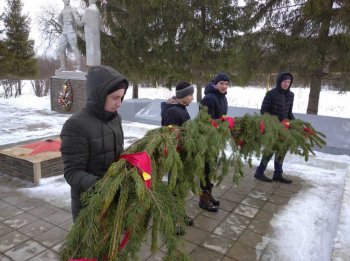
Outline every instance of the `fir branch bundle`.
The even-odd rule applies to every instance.
[[[197,193],[200,189],[200,182],[204,182],[204,166],[206,161],[209,165],[211,181],[220,182],[228,172],[230,166],[234,166],[234,182],[238,181],[243,175],[243,163],[242,158],[250,162],[253,155],[259,155],[263,152],[288,150],[299,155],[303,155],[306,159],[314,144],[321,146],[325,143],[322,134],[314,130],[310,124],[297,120],[291,122],[288,130],[274,117],[270,115],[247,115],[235,118],[235,126],[230,130],[226,121],[217,121],[217,126],[213,126],[206,110],[202,108],[195,120],[186,122],[182,127],[171,126],[158,128],[150,131],[141,139],[130,146],[124,153],[128,154],[144,151],[152,158],[152,190],[146,187],[136,168],[131,167],[125,160],[119,160],[111,165],[103,179],[99,180],[92,189],[84,193],[82,200],[85,207],[81,211],[60,252],[61,260],[67,261],[71,258],[96,258],[100,260],[136,260],[140,247],[144,240],[147,233],[151,233],[152,239],[151,251],[156,251],[159,234],[166,243],[167,251],[166,260],[188,260],[188,256],[180,251],[178,245],[178,239],[175,233],[175,223],[184,225],[185,207],[185,199],[190,191]],[[130,236],[129,241],[123,249],[119,244],[126,233]],[[168,184],[161,181],[166,174],[170,176]],[[227,156],[225,151],[229,145],[233,154]],[[264,121],[264,131],[260,128]],[[148,230],[152,222],[151,232]],[[217,173],[220,168],[222,173]]]
[[[324,134],[315,130],[310,123],[299,120],[298,119],[287,122],[281,123],[276,116],[273,116],[269,114],[259,115],[256,114],[252,115],[247,114],[242,117],[235,118],[235,126],[231,133],[235,140],[241,142],[240,154],[250,163],[253,155],[258,157],[262,154],[265,153],[269,154],[275,152],[278,154],[282,154],[287,151],[293,154],[302,155],[307,162],[310,153],[314,154],[313,149],[314,146],[322,147],[326,144]]]

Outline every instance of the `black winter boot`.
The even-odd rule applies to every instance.
[[[210,212],[217,212],[218,210],[217,206],[214,205],[210,200],[210,192],[207,190],[203,190],[202,194],[200,196],[199,207]]]
[[[292,183],[292,180],[285,178],[281,175],[280,175],[275,176],[274,174],[273,179],[273,181],[279,182],[283,183],[288,184]]]
[[[259,175],[255,174],[254,177],[259,180],[265,182],[272,182],[272,179],[268,178],[268,177],[264,175],[266,174]]]

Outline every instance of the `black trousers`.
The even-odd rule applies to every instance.
[[[208,162],[205,163],[204,173],[204,177],[205,183],[203,184],[201,183],[200,185],[202,190],[211,190],[213,185],[210,180],[209,177],[210,172],[210,168]]]

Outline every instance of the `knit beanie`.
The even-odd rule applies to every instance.
[[[120,89],[127,89],[127,83],[124,81],[121,82],[111,88],[107,91],[107,95],[108,95]]]
[[[194,87],[189,83],[184,81],[180,81],[176,86],[176,98],[178,99],[183,98],[194,93]]]
[[[292,80],[292,77],[288,74],[286,74],[282,77],[281,82],[285,80]]]
[[[220,74],[217,74],[213,81],[213,82],[215,86],[218,82],[222,81],[225,81],[230,82],[230,80],[227,74],[223,73],[218,73]]]

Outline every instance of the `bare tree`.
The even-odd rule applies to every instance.
[[[48,5],[41,7],[41,14],[37,17],[36,22],[38,26],[41,33],[41,42],[45,44],[44,45],[40,47],[43,49],[43,54],[46,55],[48,51],[51,47],[55,46],[56,42],[62,31],[61,25],[59,24],[57,19],[59,12],[58,7],[51,4],[48,4]]]
[[[50,57],[43,56],[38,58],[38,72],[39,70],[38,76],[35,80],[31,82],[32,87],[36,96],[40,97],[45,96],[49,94],[50,86],[50,77],[53,75],[58,64],[58,60],[51,57]]]
[[[16,89],[17,85],[17,81],[13,79],[4,79],[0,81],[0,85],[4,86],[3,87],[3,96],[6,100],[7,99],[13,96],[15,90],[18,90]]]

